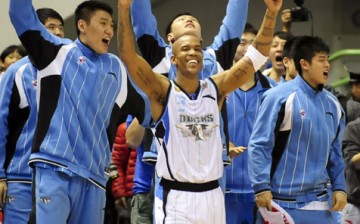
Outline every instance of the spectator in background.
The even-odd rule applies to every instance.
[[[24,47],[20,45],[11,45],[4,49],[0,55],[0,75],[4,73],[10,65],[27,55],[27,53]],[[1,75],[0,78],[1,80]]]
[[[285,69],[284,79],[285,81],[289,81],[295,78],[298,74],[298,72],[295,67],[295,64],[292,57],[293,45],[294,40],[295,42],[296,37],[293,37],[284,44],[282,56],[283,58],[283,62]]]
[[[348,70],[350,78],[351,90],[351,95],[347,102],[346,106],[347,122],[349,122],[356,119],[356,118],[360,117],[360,73],[360,69],[359,62],[353,62],[355,63],[351,63],[347,64],[346,69]]]
[[[268,76],[270,78],[277,82],[277,83],[285,81],[283,77],[284,74],[285,76],[285,68],[283,62],[283,48],[287,40],[291,39],[293,37],[290,33],[281,31],[277,31],[279,32],[275,32],[273,38],[271,46],[269,53],[269,58],[271,62],[271,68],[268,69],[263,71],[263,74]]]
[[[360,223],[360,160],[360,119],[359,117],[354,120],[350,120],[346,127],[343,137],[342,144],[346,168],[345,167],[346,183],[347,188],[346,190],[348,198],[348,203],[342,211],[341,223],[346,224],[352,223],[355,224]]]
[[[136,160],[137,154],[135,149],[130,149],[126,143],[126,122],[125,122],[118,126],[117,132],[114,143],[112,154],[112,160],[113,164],[117,167],[118,175],[119,176],[112,181],[112,192],[115,199],[115,206],[117,210],[118,217],[117,224],[130,224],[131,206],[131,202],[133,194],[132,189],[134,185],[134,176]]]

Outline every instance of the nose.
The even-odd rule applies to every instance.
[[[109,35],[111,37],[113,37],[114,33],[114,27],[113,26],[109,26],[105,29],[105,33]]]
[[[56,29],[55,27],[54,34],[55,35],[62,38],[64,37],[64,32],[62,28],[57,27]]]

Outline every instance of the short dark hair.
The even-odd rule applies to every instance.
[[[168,24],[165,31],[166,32],[165,35],[166,36],[170,33],[172,32],[171,27],[173,23],[178,17],[186,15],[190,16],[194,16],[191,13],[187,12],[182,12],[184,13],[180,13],[173,17],[173,18]]]
[[[274,37],[279,37],[280,39],[288,41],[289,40],[293,38],[294,37],[291,33],[282,31],[278,31],[274,33],[273,36]]]
[[[22,45],[11,45],[7,47],[6,47],[2,52],[0,55],[0,59],[3,63],[4,62],[6,57],[12,53],[16,51],[18,51],[19,54],[23,57],[25,57],[27,55],[27,51],[25,49]]]
[[[50,8],[40,8],[36,10],[37,15],[39,19],[42,24],[45,24],[46,20],[50,18],[56,19],[60,21],[62,25],[64,25],[64,21],[61,15],[56,11]]]
[[[248,23],[246,23],[244,29],[243,33],[251,33],[255,35],[257,35],[258,30],[256,29],[255,28],[252,24]]]
[[[286,57],[292,59],[293,49],[294,51],[294,46],[293,42],[294,43],[296,39],[296,37],[294,37],[286,41],[286,43],[284,45],[283,50],[282,57]]]
[[[100,1],[92,0],[88,0],[83,2],[78,5],[75,11],[75,24],[77,35],[81,34],[80,33],[80,30],[78,29],[77,24],[79,20],[83,20],[89,23],[92,16],[95,11],[100,10],[106,11],[108,13],[112,16],[113,15],[113,11],[112,7],[108,4],[104,2]]]
[[[320,38],[319,37],[307,36],[299,36],[301,37],[297,37],[293,44],[294,44],[294,50],[292,54],[295,65],[296,68],[300,75],[302,75],[302,71],[300,63],[300,60],[303,59],[310,63],[315,54],[323,52],[329,54],[330,50],[329,46]]]

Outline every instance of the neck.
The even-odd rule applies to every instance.
[[[282,74],[278,71],[273,68],[272,68],[270,72],[269,77],[278,82],[280,81],[280,78]]]
[[[199,85],[199,80],[198,76],[194,77],[187,77],[180,74],[177,74],[175,81],[186,93],[191,94],[195,93],[198,89]]]

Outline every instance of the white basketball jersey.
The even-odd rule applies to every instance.
[[[170,180],[174,180],[182,182],[199,183],[207,182],[218,179],[223,175],[223,167],[222,156],[223,146],[220,133],[220,116],[217,98],[217,89],[211,79],[200,80],[200,88],[196,99],[192,99],[178,86],[172,81],[168,98],[167,105],[162,116],[155,130],[155,133],[158,150],[158,160],[156,164],[156,171],[158,176]]]

